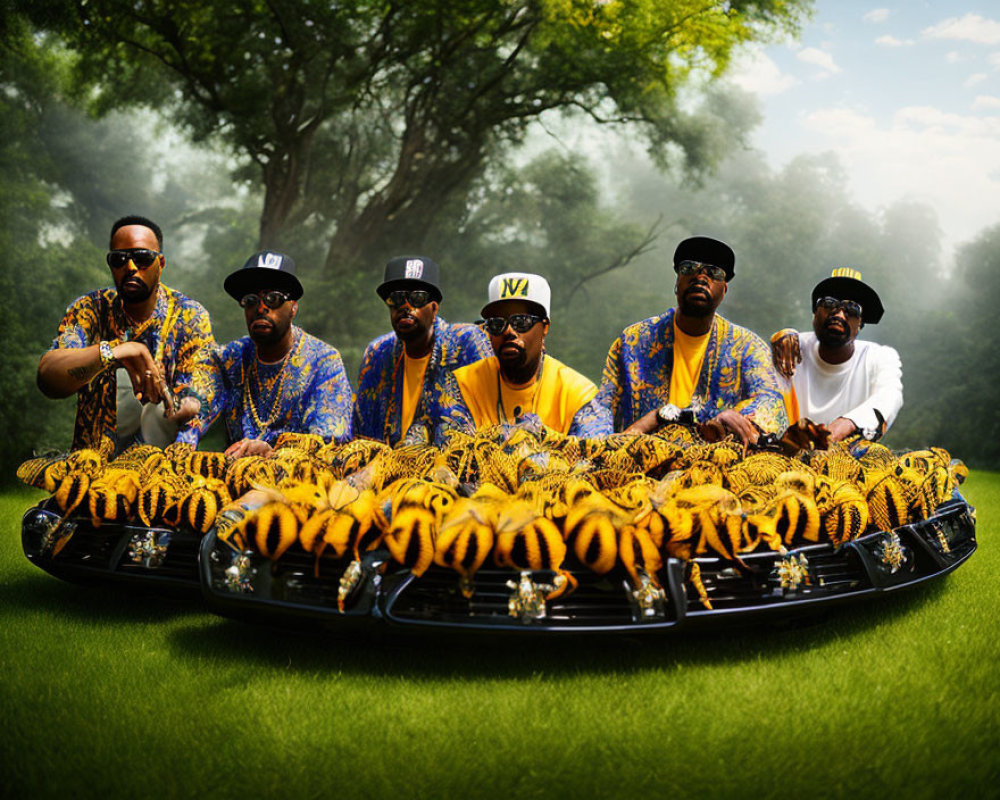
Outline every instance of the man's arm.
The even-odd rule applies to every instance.
[[[865,402],[843,414],[843,418],[851,422],[859,430],[877,431],[882,433],[879,415],[883,418],[885,430],[893,423],[903,404],[903,395],[901,362],[897,351],[892,347],[881,345],[870,345],[869,358],[873,359],[872,369],[871,392]]]
[[[78,347],[56,348],[45,353],[40,360],[36,379],[38,387],[48,398],[61,399],[76,393],[98,374],[111,366],[122,366],[127,370],[137,399],[158,404],[166,395],[166,386],[162,371],[154,361],[146,346],[140,342],[125,342],[114,345],[111,349],[114,363],[106,366],[101,357],[99,344]]]
[[[343,444],[352,438],[352,412],[354,405],[353,392],[339,352],[332,348],[317,364],[318,373],[311,385],[304,405],[303,420],[304,432],[317,434],[328,440]]]
[[[783,397],[779,388],[778,377],[772,365],[770,350],[761,338],[749,331],[744,331],[745,340],[740,346],[742,352],[739,379],[740,400],[733,409],[745,418],[753,420],[754,426],[763,432],[781,434],[789,425]],[[740,422],[734,421],[732,426],[727,423],[727,427],[739,426]]]
[[[191,390],[198,403],[198,408],[188,424],[178,432],[177,442],[186,442],[196,446],[224,411],[226,399],[225,368],[228,351],[217,346],[210,347],[211,353],[209,359],[193,373]],[[236,358],[240,357],[237,349]]]
[[[612,417],[613,430],[628,427],[634,420],[621,420],[621,402],[623,394],[621,364],[620,366],[622,342],[621,338],[617,338],[610,346],[603,370],[601,383],[594,401],[607,409]]]
[[[568,435],[583,438],[596,438],[610,435],[613,431],[613,420],[610,409],[599,403],[596,396],[580,408],[573,417],[572,423],[568,431]]]

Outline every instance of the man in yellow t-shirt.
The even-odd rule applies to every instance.
[[[375,289],[388,308],[392,331],[370,342],[364,352],[358,379],[353,428],[355,435],[391,443],[427,441],[432,434],[443,399],[450,400],[451,394],[444,394],[450,371],[488,356],[490,352],[488,339],[479,327],[466,323],[448,323],[437,314],[442,298],[439,266],[431,259],[417,254],[394,257],[386,264],[383,282]]]
[[[598,399],[611,410],[616,429],[642,433],[651,432],[665,422],[676,420],[686,409],[705,438],[713,442],[731,434],[745,444],[756,443],[760,432],[778,434],[787,425],[784,405],[767,346],[758,335],[723,318],[717,311],[734,276],[735,254],[725,242],[698,235],[681,241],[674,253],[676,307],[627,327],[609,349]]]
[[[454,373],[463,406],[453,419],[464,418],[465,424],[452,426],[481,428],[500,423],[534,426],[540,423],[558,432],[587,438],[607,435],[613,431],[610,412],[594,400],[598,389],[589,379],[544,352],[544,345],[549,326],[551,291],[548,282],[539,275],[519,272],[497,275],[490,281],[487,305],[483,308],[484,326],[494,352],[493,356],[457,369]]]

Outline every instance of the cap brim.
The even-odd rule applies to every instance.
[[[538,316],[548,318],[549,314],[543,306],[536,302],[519,297],[517,298],[511,298],[493,301],[482,308],[481,314],[484,318],[495,315],[493,312],[500,309],[504,304],[517,301],[523,302],[536,311]]]
[[[862,306],[862,321],[866,324],[877,324],[882,318],[884,310],[881,300],[875,290],[860,280],[844,276],[828,277],[817,284],[812,293],[814,309],[819,298],[829,296],[841,300],[853,300]]]
[[[416,279],[399,279],[382,283],[376,289],[378,296],[384,301],[392,291],[399,289],[424,289],[430,292],[434,302],[440,303],[442,299],[442,295],[438,287],[430,283]]]
[[[275,289],[287,293],[292,300],[299,300],[303,294],[303,287],[297,278],[290,273],[272,269],[262,268],[244,268],[231,273],[224,281],[224,290],[231,296],[238,301],[247,294],[264,289]]]

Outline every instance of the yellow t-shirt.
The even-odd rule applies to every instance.
[[[415,359],[406,356],[404,351],[404,377],[402,397],[401,430],[404,436],[412,423],[414,414],[421,394],[424,376],[430,357],[430,353],[423,358]]]
[[[674,319],[673,365],[671,374],[669,400],[672,404],[682,408],[687,407],[697,386],[698,379],[711,331],[701,336],[691,336],[685,333],[679,327]]]
[[[597,388],[589,379],[547,354],[543,360],[541,374],[535,382],[519,389],[509,386],[500,374],[498,359],[493,356],[462,367],[454,371],[464,402],[472,415],[477,429],[500,423],[501,412],[506,422],[513,422],[517,415],[514,410],[519,409],[521,415],[534,412],[546,426],[562,433],[569,432],[575,414],[596,395]]]

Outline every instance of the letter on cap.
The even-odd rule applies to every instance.
[[[259,268],[276,269],[281,269],[281,256],[275,253],[268,252],[262,254],[259,256],[257,265]]]
[[[418,280],[422,278],[424,265],[422,259],[408,259],[405,264],[405,278],[408,279]]]
[[[505,278],[502,283],[500,291],[499,299],[503,300],[520,297],[528,297],[529,291],[529,280],[526,278]]]

